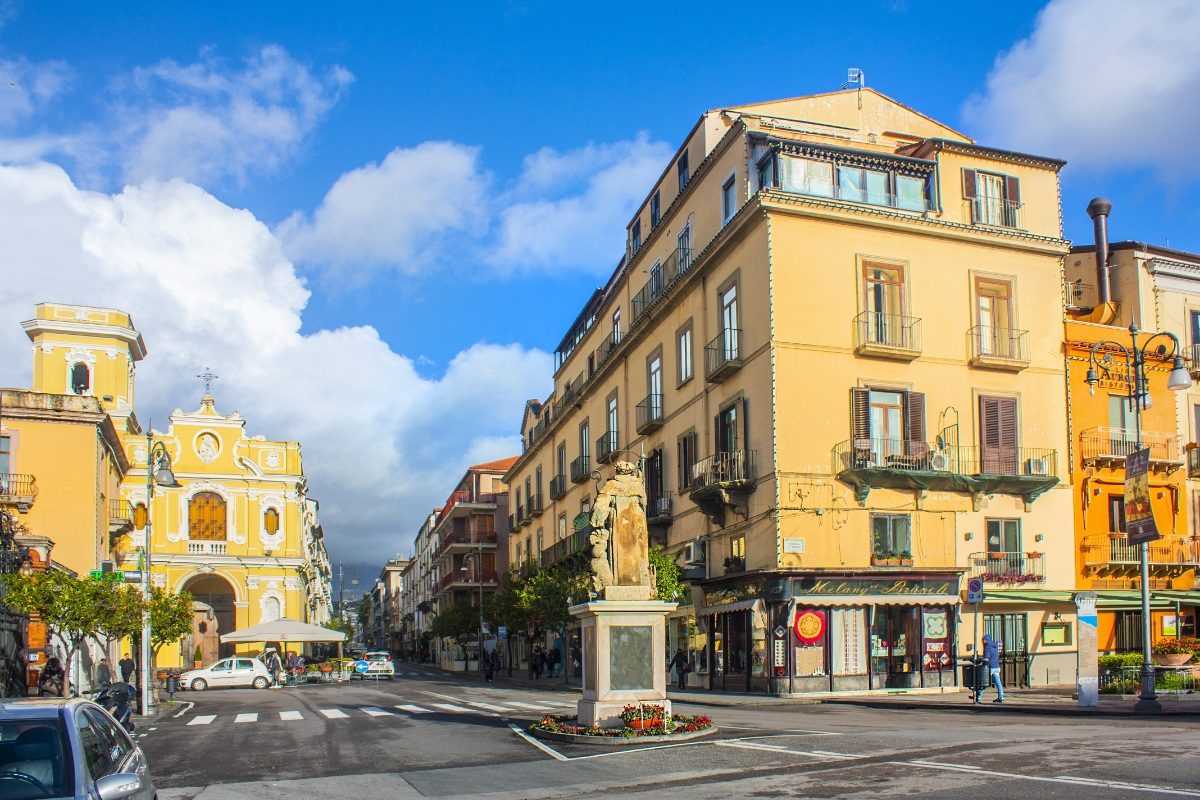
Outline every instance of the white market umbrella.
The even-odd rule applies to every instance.
[[[281,618],[219,636],[222,643],[262,643],[273,642],[302,643],[309,642],[340,643],[345,640],[345,633],[285,618]]]

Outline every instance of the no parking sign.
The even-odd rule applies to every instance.
[[[983,603],[984,597],[984,584],[981,578],[976,577],[968,580],[967,589],[967,602],[973,604]]]

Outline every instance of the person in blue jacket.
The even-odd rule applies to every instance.
[[[999,647],[989,634],[984,634],[983,639],[983,657],[988,669],[991,683],[996,687],[998,695],[993,703],[1004,703],[1004,693],[1000,673],[1000,658]]]

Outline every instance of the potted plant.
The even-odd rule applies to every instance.
[[[1165,666],[1181,666],[1189,662],[1194,654],[1194,645],[1187,641],[1174,639],[1164,639],[1155,644],[1151,649],[1153,661],[1157,664]]]
[[[1028,558],[1033,559],[1040,558],[1043,554],[1039,551],[1030,551],[1026,554]]]
[[[663,705],[651,704],[641,704],[639,705],[626,705],[620,716],[626,726],[634,730],[642,730],[663,726],[664,710]]]
[[[200,646],[196,644],[193,655],[194,669],[199,669],[203,667],[202,658],[202,650]]]
[[[912,565],[912,556],[911,552],[907,551],[903,551],[899,553],[898,560],[899,564],[903,566]]]

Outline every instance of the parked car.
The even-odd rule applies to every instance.
[[[368,664],[368,670],[364,673],[355,672],[352,674],[362,678],[372,677],[392,680],[394,676],[394,666],[391,659],[391,654],[386,651],[368,651],[363,658]]]
[[[0,700],[0,796],[8,800],[31,800],[43,798],[69,798],[111,800],[153,800],[155,789],[144,753],[109,713],[94,703],[82,698],[40,698],[36,699]]]
[[[272,675],[264,663],[256,658],[245,656],[236,656],[220,660],[207,667],[182,673],[179,678],[180,688],[201,691],[211,688],[241,687],[266,688],[272,683]]]

